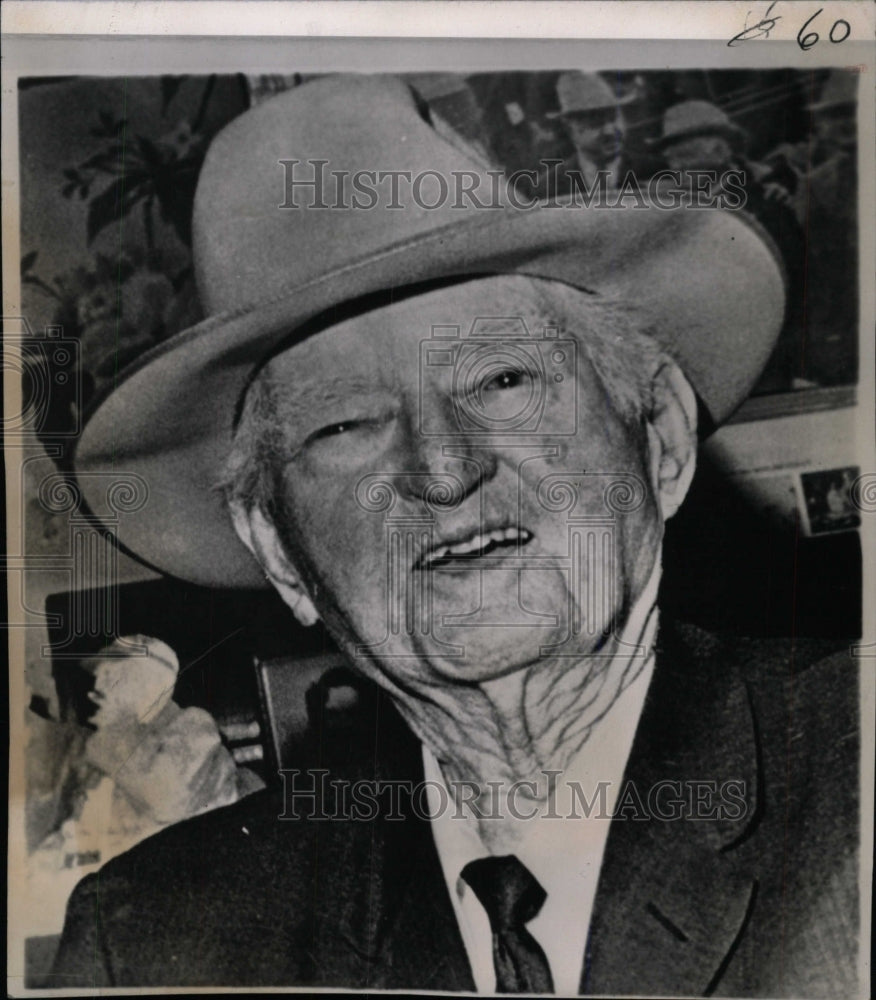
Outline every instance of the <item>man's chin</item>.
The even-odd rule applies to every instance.
[[[385,607],[374,607],[371,614],[351,616],[343,648],[355,647],[356,655],[374,661],[388,677],[417,679],[430,683],[446,681],[472,683],[504,676],[558,655],[577,656],[590,654],[597,640],[583,622],[568,620],[572,604],[565,575],[552,566],[534,570],[502,569],[445,571],[422,577],[427,586],[409,602],[399,600],[394,603],[395,616],[389,616]]]
[[[570,599],[564,574],[552,568],[525,571],[496,568],[489,571],[436,580],[432,594],[430,635],[422,642],[423,654],[431,661],[434,672],[463,681],[476,681],[503,676],[544,659],[546,649],[563,643],[569,633],[568,611]],[[452,589],[444,589],[448,583],[456,584]]]
[[[546,627],[494,625],[464,626],[436,628],[433,636],[423,644],[423,655],[429,659],[430,672],[453,682],[476,683],[501,678],[536,664],[545,657],[544,649],[557,640],[556,627]]]

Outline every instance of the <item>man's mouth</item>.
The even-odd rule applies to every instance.
[[[415,564],[414,569],[432,570],[444,566],[464,566],[497,550],[508,548],[517,550],[531,541],[534,535],[526,529],[518,526],[505,526],[477,532],[471,532],[457,540],[441,542],[422,554]]]

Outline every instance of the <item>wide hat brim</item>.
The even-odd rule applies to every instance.
[[[784,316],[784,275],[774,250],[755,224],[738,213],[642,208],[595,209],[544,206],[531,210],[486,211],[396,243],[292,289],[281,297],[245,311],[214,316],[152,349],[126,370],[113,390],[94,406],[78,441],[72,461],[84,506],[100,516],[113,481],[138,483],[146,496],[113,513],[113,531],[121,546],[155,569],[201,585],[224,587],[264,587],[265,576],[234,531],[223,497],[215,488],[231,445],[235,412],[255,366],[309,320],[359,296],[445,276],[491,274],[523,274],[558,280],[638,306],[656,339],[685,372],[715,424],[726,418],[747,395],[771,352]]]
[[[579,106],[571,106],[545,112],[544,117],[552,120],[586,113],[599,110],[609,110],[629,105],[637,101],[637,94],[629,93],[622,96],[614,97],[609,101]]]
[[[662,150],[666,147],[689,139],[707,135],[720,135],[735,143],[741,143],[745,138],[746,134],[744,130],[731,122],[725,123],[707,123],[681,128],[674,132],[666,133],[655,139],[646,139],[646,144],[656,151]]]

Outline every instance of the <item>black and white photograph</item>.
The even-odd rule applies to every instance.
[[[193,21],[188,38],[54,37],[5,35],[4,100],[4,261],[4,344],[11,749],[8,992],[16,996],[200,989],[675,997],[869,997],[873,752],[874,574],[873,41],[843,3],[735,5],[737,30],[701,42],[502,39],[228,37],[211,50]]]

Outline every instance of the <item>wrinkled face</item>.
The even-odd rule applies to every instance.
[[[712,134],[691,137],[666,147],[664,151],[665,158],[672,170],[718,170],[728,166],[732,156],[732,146],[724,136]]]
[[[573,113],[565,116],[563,120],[570,140],[577,151],[598,163],[608,163],[621,153],[625,137],[626,127],[624,118],[619,109],[605,108]]]
[[[622,419],[577,339],[545,323],[527,279],[502,277],[473,281],[406,300],[332,327],[278,355],[267,368],[283,433],[275,474],[275,522],[284,546],[328,627],[347,649],[364,647],[396,681],[471,681],[498,676],[550,655],[576,656],[598,650],[651,572],[663,528],[654,494],[645,433],[639,420]]]
[[[92,724],[99,727],[142,719],[162,700],[171,695],[175,682],[175,674],[153,659],[144,657],[126,657],[122,658],[109,658],[99,661],[95,670],[94,688],[89,694],[89,699],[97,705],[97,711],[89,718]]]

